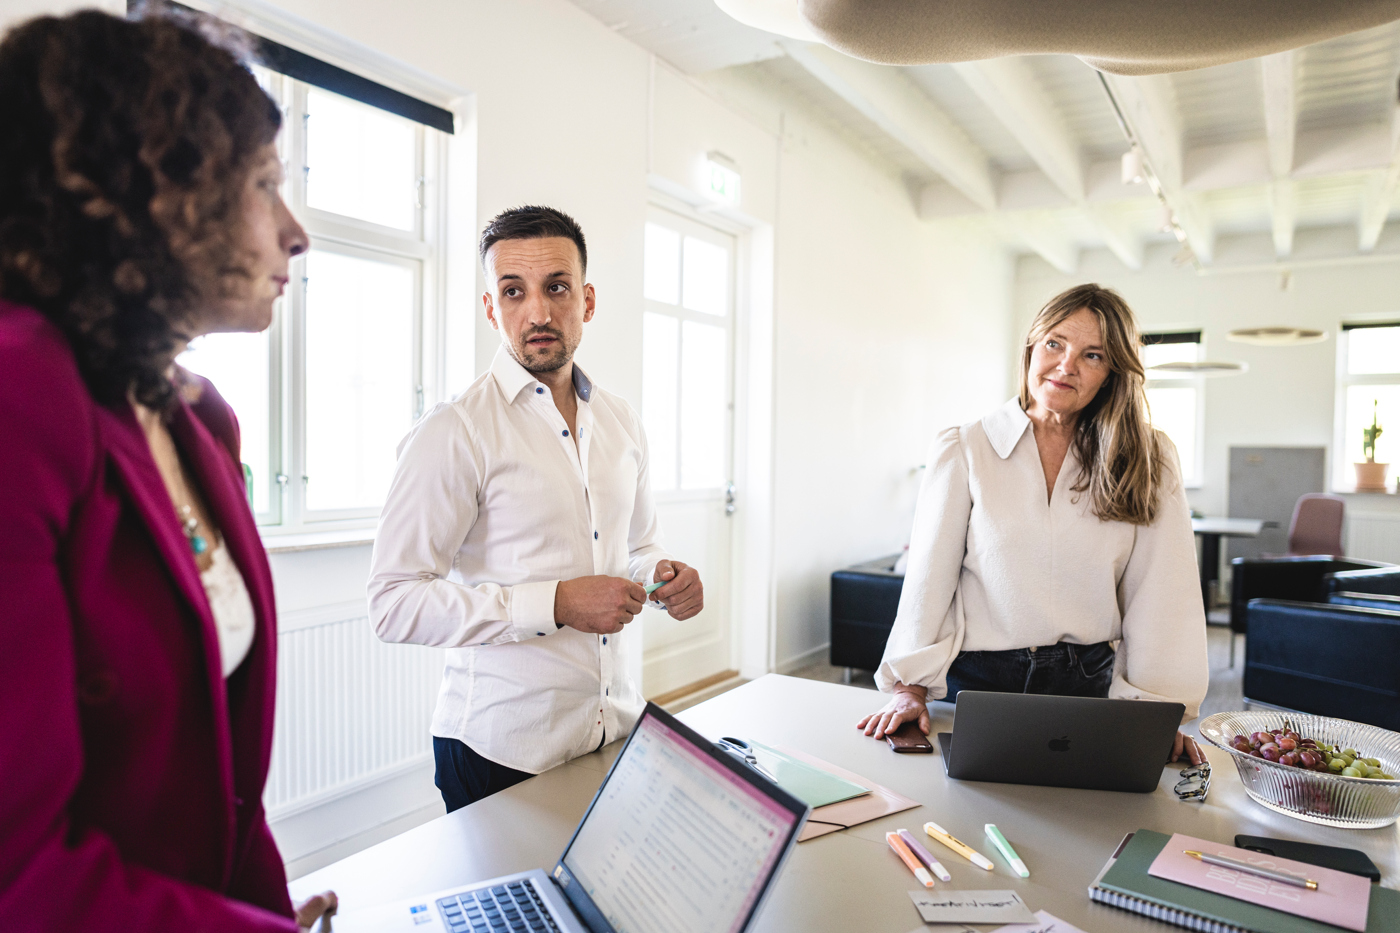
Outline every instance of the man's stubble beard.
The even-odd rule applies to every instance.
[[[571,345],[566,337],[562,332],[546,328],[538,328],[520,336],[518,345],[511,348],[518,363],[528,372],[535,374],[556,372],[570,364],[577,347],[576,343]],[[559,341],[558,349],[547,354],[531,353],[525,343],[529,338],[541,334],[549,334]]]

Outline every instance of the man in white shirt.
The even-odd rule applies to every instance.
[[[587,254],[583,233],[573,218],[549,207],[522,207],[498,214],[484,229],[479,247],[489,289],[482,298],[487,318],[503,338],[490,370],[455,399],[429,411],[404,440],[375,543],[368,589],[370,616],[380,639],[449,648],[433,724],[436,778],[449,812],[628,734],[645,702],[622,667],[622,632],[649,599],[641,581],[665,582],[651,597],[681,621],[703,609],[703,588],[697,572],[664,552],[649,486],[647,444],[639,418],[623,400],[599,388],[571,361],[595,309],[595,289],[585,281]]]

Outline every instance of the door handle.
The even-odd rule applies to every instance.
[[[726,485],[725,492],[725,512],[726,516],[732,516],[736,509],[736,488],[734,483],[731,482]]]

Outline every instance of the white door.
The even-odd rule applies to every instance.
[[[735,239],[729,235],[675,213],[652,207],[645,230],[642,415],[649,442],[651,483],[667,549],[678,559],[696,567],[705,586],[705,609],[696,617],[680,623],[659,609],[644,610],[642,690],[648,698],[678,693],[732,676],[730,617],[732,541],[730,513],[733,469],[733,367]]]

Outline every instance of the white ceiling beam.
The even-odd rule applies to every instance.
[[[1003,215],[1000,219],[1004,234],[1010,240],[1017,241],[1062,273],[1072,275],[1077,271],[1080,257],[1080,247],[1064,233],[1064,225],[1058,217],[1027,213]]]
[[[1074,203],[1083,202],[1085,194],[1084,168],[1078,144],[1057,107],[1021,59],[1008,57],[983,61],[957,63],[951,66],[1027,152],[1041,170],[1062,193]]]
[[[975,204],[986,210],[996,210],[996,187],[988,158],[938,106],[898,68],[862,62],[822,45],[806,45],[794,42],[783,44],[788,54],[814,77],[903,146]]]
[[[1282,177],[1270,185],[1270,200],[1273,242],[1277,259],[1286,259],[1290,257],[1293,249],[1294,233],[1296,227],[1297,195],[1295,182]]]
[[[1294,167],[1297,132],[1296,60],[1294,51],[1290,50],[1260,58],[1265,123],[1270,173],[1274,177],[1269,190],[1273,241],[1277,259],[1287,259],[1292,253],[1297,210],[1297,188],[1290,179]]]
[[[1162,196],[1185,235],[1186,241],[1200,263],[1209,264],[1213,258],[1214,234],[1209,219],[1198,203],[1183,190],[1184,158],[1181,127],[1168,77],[1161,75],[1139,77],[1103,74],[1133,136],[1137,141],[1160,187]]]
[[[1390,213],[1400,176],[1400,153],[1396,158],[1384,174],[1377,173],[1368,179],[1363,189],[1358,232],[1358,247],[1364,253],[1374,249]]]
[[[1274,177],[1281,178],[1291,175],[1293,168],[1297,131],[1296,63],[1294,50],[1261,57],[1261,66],[1264,113],[1270,165]]]
[[[953,64],[954,69],[1025,150],[1043,174],[1072,205],[1083,206],[1087,198],[1086,168],[1078,142],[1056,105],[1020,58],[1001,59]],[[1086,208],[1083,212],[1106,246],[1130,270],[1142,269],[1144,250],[1142,239],[1120,218],[1105,210]],[[1020,226],[1020,237],[1057,268],[1077,266],[1078,250],[1073,245],[1047,237],[1045,231]],[[1028,197],[1027,185],[1012,186],[1013,176],[1003,176],[1002,201],[1006,208],[1025,200],[1027,207],[1042,207]],[[1140,197],[1144,189],[1138,187],[1132,194]]]
[[[1143,239],[1132,230],[1130,224],[1110,210],[1102,207],[1085,207],[1085,213],[1090,222],[1103,240],[1106,247],[1128,268],[1135,271],[1141,270],[1144,261],[1145,247]]]

